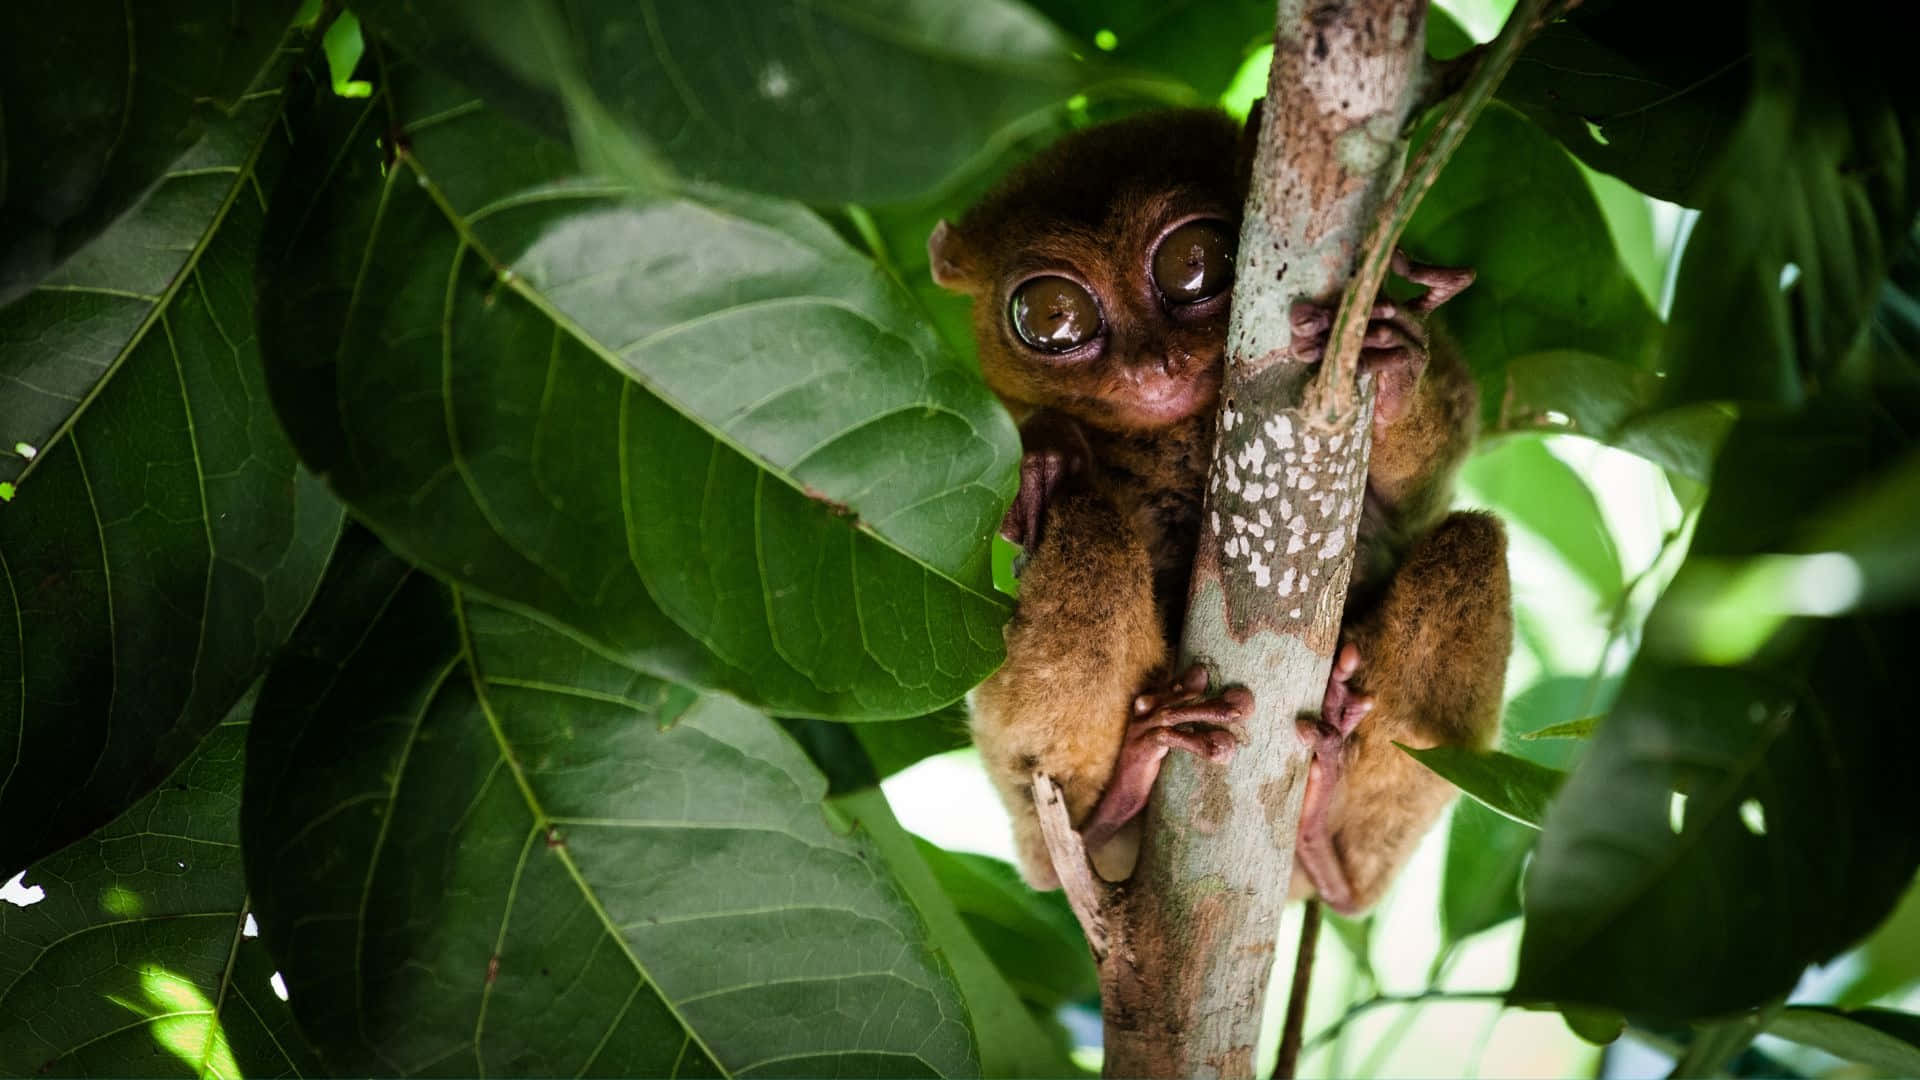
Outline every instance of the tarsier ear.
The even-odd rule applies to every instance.
[[[971,277],[970,254],[960,233],[946,221],[941,219],[928,239],[928,252],[932,278],[941,287],[957,291],[966,291]]]

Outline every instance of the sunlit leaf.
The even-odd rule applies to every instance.
[[[1455,746],[1416,748],[1402,746],[1403,750],[1484,805],[1511,819],[1538,828],[1548,807],[1566,774],[1499,751],[1479,752]]]
[[[106,823],[171,772],[257,677],[305,608],[339,528],[342,509],[297,463],[268,406],[254,330],[254,257],[265,213],[264,194],[289,157],[279,114],[290,52],[232,116],[218,114],[148,202],[94,239],[40,286],[0,314],[0,439],[14,454],[0,454],[0,477],[24,477],[0,516],[0,684],[16,687],[0,703],[0,871],[10,872]]]
[[[45,893],[37,903],[19,908],[0,900],[0,1071],[10,1075],[268,1076],[316,1072],[317,1064],[293,1027],[292,1014],[270,985],[274,968],[250,927],[239,855],[239,817],[248,699],[157,789],[96,833],[29,867],[24,880]]]
[[[276,191],[263,297],[270,390],[299,451],[397,549],[441,575],[581,633],[599,649],[668,679],[730,690],[785,714],[873,718],[917,716],[953,701],[999,663],[1008,602],[992,588],[988,541],[1014,488],[1018,443],[1010,421],[967,365],[945,349],[898,286],[803,207],[705,189],[651,196],[581,178],[566,147],[522,132],[456,84],[403,65],[368,102],[326,102],[308,125],[299,169]],[[374,137],[391,107],[402,149],[390,169]]]
[[[774,722],[724,697],[698,694],[597,655],[574,639],[450,589],[356,534],[261,693],[249,747],[243,842],[264,935],[282,970],[301,1026],[334,1071],[645,1075],[717,1073],[957,1075],[978,1069],[962,1000],[917,915],[860,828],[825,805],[826,781]]]

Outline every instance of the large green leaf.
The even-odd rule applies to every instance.
[[[1037,1011],[1050,1014],[1065,1004],[1098,996],[1098,976],[1081,930],[1062,892],[1035,893],[1011,865],[1001,860],[970,853],[946,851],[923,841],[917,847],[979,943],[1024,1000]]]
[[[1509,520],[1520,525],[1547,542],[1591,588],[1600,604],[1610,603],[1623,587],[1623,572],[1608,524],[1589,485],[1570,466],[1550,452],[1539,437],[1513,437],[1483,448],[1470,461],[1466,478],[1476,496],[1490,502]]]
[[[1553,350],[1514,357],[1505,371],[1505,388],[1490,428],[1495,431],[1538,429],[1575,433],[1633,452],[1688,479],[1704,483],[1711,474],[1714,456],[1732,421],[1732,408],[1714,401],[1663,408],[1660,401],[1664,380],[1651,371],[1629,367],[1600,356],[1577,351]]]
[[[1920,201],[1920,116],[1900,74],[1909,61],[1900,36],[1839,31],[1824,6],[1808,0],[1774,0],[1755,5],[1753,92],[1687,245],[1675,286],[1670,332],[1660,363],[1670,377],[1666,396],[1676,402],[1729,399],[1790,403],[1842,383],[1858,391],[1873,380],[1867,331],[1896,252],[1905,244]]]
[[[1483,412],[1490,427],[1567,430],[1545,413],[1560,406],[1550,398],[1526,414],[1504,407],[1511,367],[1532,355],[1557,351],[1581,352],[1631,372],[1650,366],[1661,324],[1625,268],[1590,186],[1554,141],[1514,111],[1496,105],[1486,110],[1436,181],[1404,235],[1403,244],[1417,259],[1476,268],[1477,283],[1443,308],[1439,319],[1457,341],[1481,385]]]
[[[1670,201],[1697,206],[1705,193],[1711,171],[1735,126],[1752,77],[1744,31],[1747,4],[1729,0],[1700,0],[1684,5],[1628,0],[1581,7],[1564,21],[1550,25],[1530,43],[1499,88],[1499,98],[1520,109],[1590,166],[1621,178],[1647,194]]]
[[[111,820],[178,765],[256,677],[297,620],[319,579],[341,521],[341,508],[297,463],[268,406],[254,331],[254,257],[264,217],[263,190],[285,166],[278,83],[211,128],[152,199],[97,238],[44,286],[0,313],[1,431],[33,446],[30,472],[0,514],[0,684],[16,688],[0,698],[0,872],[10,872]],[[24,463],[16,456],[2,466],[9,477]]]
[[[175,162],[199,142],[205,129],[223,125],[227,110],[245,106],[252,93],[274,93],[280,79],[262,76],[299,0],[172,0],[166,3],[111,3],[106,0],[78,0],[66,4],[0,4],[0,231],[0,306],[12,301],[132,207],[164,174],[193,166]],[[126,277],[139,280],[137,269],[126,268]]]
[[[1063,102],[1098,75],[1059,31],[1014,0],[907,0],[651,3],[636,6],[619,0],[481,6],[449,0],[376,0],[355,7],[374,31],[554,135],[574,134],[583,152],[615,157],[634,150],[687,176],[788,197],[827,203],[900,200],[927,192],[1014,130]]]
[[[977,1069],[963,1002],[921,922],[860,830],[824,805],[825,780],[776,724],[724,697],[700,695],[599,656],[571,638],[442,585],[356,534],[262,692],[248,748],[244,849],[263,934],[284,974],[298,1020],[334,1071],[572,1074],[954,1075]]]
[[[992,590],[988,539],[1015,485],[1018,439],[1007,416],[968,367],[944,348],[898,285],[802,207],[708,190],[646,195],[580,178],[566,148],[520,131],[454,83],[402,66],[372,100],[317,109],[298,167],[275,195],[262,313],[274,401],[301,454],[395,547],[444,576],[568,626],[605,651],[669,679],[729,690],[784,714],[865,718],[916,716],[954,701],[998,663],[1007,602]],[[376,138],[398,152],[389,168]]]
[[[1870,483],[1907,437],[1877,406],[1829,404],[1801,416],[1747,415],[1724,447],[1688,562],[1651,617],[1646,641],[1617,702],[1550,811],[1526,882],[1527,919],[1515,997],[1620,1008],[1642,1015],[1687,1019],[1747,1007],[1790,990],[1807,964],[1828,959],[1884,917],[1920,865],[1920,835],[1911,830],[1911,762],[1920,752],[1920,730],[1906,719],[1910,680],[1900,658],[1919,630],[1911,608],[1837,619],[1778,618],[1742,652],[1721,649],[1694,617],[1683,581],[1698,562],[1799,550],[1851,487]],[[1793,594],[1762,598],[1789,605]]]
[[[239,852],[241,784],[249,698],[212,732],[166,783],[91,836],[27,869],[24,882],[44,895],[24,908],[0,902],[0,1074],[105,1075],[237,1077],[313,1072],[317,1063],[293,1028],[291,1011],[269,986],[274,967],[250,927]]]
[[[976,1031],[980,1033],[980,1073],[987,1077],[1065,1077],[1079,1073],[1068,1057],[1065,1034],[1052,1019],[1052,1007],[1036,1008],[1018,974],[1030,965],[1001,948],[1004,942],[989,937],[971,902],[976,895],[957,885],[948,872],[961,857],[915,838],[901,827],[879,789],[871,787],[833,799],[833,805],[870,836],[891,871],[927,923],[931,942],[953,969]],[[1062,901],[1059,906],[1066,919],[1067,944],[1075,951],[1061,955],[1057,950],[1061,937],[1057,926],[1045,926],[1045,935],[1021,941],[1030,953],[1063,958],[1057,978],[1070,978],[1093,969],[1073,918]],[[1039,895],[1021,887],[1037,908],[1044,905]]]

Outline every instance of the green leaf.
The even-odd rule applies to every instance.
[[[1505,371],[1505,388],[1488,432],[1540,429],[1583,435],[1637,454],[1688,479],[1704,483],[1711,473],[1714,456],[1732,421],[1732,410],[1723,404],[1710,403],[1664,408],[1658,403],[1663,381],[1653,372],[1631,368],[1604,357],[1570,350],[1552,350],[1513,357]]]
[[[448,81],[402,66],[368,102],[326,102],[302,142],[300,166],[277,193],[265,258],[262,322],[274,402],[303,457],[395,548],[444,577],[578,632],[602,651],[666,679],[728,690],[782,714],[869,719],[918,716],[952,702],[999,664],[1008,602],[992,589],[989,540],[1017,483],[1018,440],[1009,418],[967,366],[943,347],[900,287],[802,207],[703,189],[653,197],[579,177],[568,150],[520,131]],[[402,149],[389,170],[375,141],[391,107]]]
[[[1521,915],[1520,875],[1539,835],[1537,830],[1471,799],[1458,802],[1451,815],[1440,908],[1443,937],[1450,945]],[[1585,678],[1552,677],[1533,684],[1514,696],[1507,706],[1503,722],[1512,752],[1540,766],[1562,772],[1580,751],[1575,743],[1527,742],[1514,734],[1591,707],[1594,697],[1604,700],[1613,690],[1610,680],[1591,688]]]
[[[600,656],[568,637],[442,585],[356,534],[262,692],[249,747],[243,843],[264,937],[284,973],[298,1020],[334,1072],[567,1074],[766,1073],[809,1075],[960,1075],[978,1070],[963,1002],[921,922],[865,836],[825,805],[826,781],[775,723],[722,696],[696,694]]]
[[[1744,35],[1746,5],[1725,0],[1679,5],[1634,1],[1578,8],[1568,19],[1550,25],[1531,41],[1499,89],[1499,97],[1525,114],[1587,164],[1657,198],[1699,206],[1719,153],[1729,139],[1752,76]]]
[[[1859,962],[1850,966],[1854,975],[1833,993],[1834,1002],[1843,1006],[1858,1006],[1898,994],[1920,983],[1920,888],[1909,887],[1897,909],[1864,941],[1853,955]]]
[[[1035,893],[1011,865],[1001,860],[970,853],[946,851],[924,841],[916,841],[919,851],[975,937],[1023,1000],[1034,1010],[1050,1016],[1059,1006],[1098,995],[1098,975],[1080,928],[1061,892]]]
[[[1069,40],[1023,5],[1006,0],[884,2],[862,0],[630,4],[616,0],[472,6],[451,0],[378,0],[355,8],[374,31],[554,136],[573,132],[582,154],[596,160],[640,149],[690,178],[824,203],[893,201],[932,190],[1019,126],[1051,111],[1098,75],[1095,68],[1074,55]]]
[[[834,798],[833,804],[871,840],[927,924],[930,940],[951,967],[967,1003],[974,1029],[985,1036],[980,1041],[980,1075],[988,1077],[1063,1077],[1080,1073],[1067,1056],[1064,1034],[1051,1019],[1052,1008],[1030,1010],[1025,986],[1009,981],[1018,977],[1007,955],[994,947],[1001,942],[984,935],[984,925],[974,902],[979,896],[964,870],[957,881],[953,871],[960,858],[908,834],[898,823],[878,787]],[[1030,949],[1048,952],[1064,961],[1061,973],[1091,973],[1092,965],[1070,912],[1066,921],[1078,953],[1052,954],[1058,928],[1050,923],[1039,926],[1045,936],[1027,939]]]
[[[1736,400],[1795,404],[1812,392],[1843,385],[1861,393],[1875,380],[1866,335],[1895,253],[1904,245],[1920,205],[1920,115],[1897,80],[1878,76],[1901,70],[1909,61],[1896,35],[1861,35],[1837,31],[1825,10],[1810,3],[1781,3],[1756,6],[1752,94],[1685,251],[1675,285],[1670,332],[1661,359],[1669,402]]]
[[[24,882],[45,892],[39,901],[23,908],[0,902],[0,1071],[8,1075],[114,1075],[228,1077],[314,1072],[318,1065],[294,1028],[290,1011],[269,986],[274,968],[258,938],[250,935],[239,849],[241,789],[249,696],[161,786],[96,833],[26,869]]]
[[[1548,726],[1523,733],[1519,737],[1526,740],[1551,739],[1589,739],[1600,724],[1601,717],[1589,716]]]
[[[1538,437],[1514,437],[1485,448],[1469,464],[1471,486],[1476,493],[1499,508],[1503,516],[1545,540],[1592,589],[1601,603],[1610,602],[1623,589],[1623,571],[1606,520],[1585,480],[1547,449]]]
[[[276,92],[281,79],[266,74],[298,0],[262,0],[236,5],[227,0],[180,0],[169,5],[80,3],[48,5],[10,3],[0,8],[0,172],[0,306],[6,305],[101,233],[171,171],[194,167],[178,160],[202,141],[203,134],[226,123],[228,110],[244,111],[253,92]],[[125,278],[141,280],[140,269],[128,267]]]
[[[1481,752],[1457,746],[1441,746],[1423,749],[1401,746],[1403,750],[1485,806],[1517,822],[1538,828],[1566,774],[1502,752]]]
[[[284,62],[232,117],[217,119],[148,202],[95,239],[41,286],[0,313],[0,441],[30,447],[31,459],[0,457],[0,476],[27,475],[0,516],[0,684],[17,688],[0,701],[0,872],[9,872],[104,825],[170,773],[256,679],[308,603],[339,529],[343,510],[297,463],[268,406],[254,333],[254,258],[265,212],[260,191],[285,167],[287,143],[279,123]]]
[[[1273,5],[1263,0],[1033,0],[1033,7],[1075,37],[1078,51],[1087,55],[1104,54],[1117,63],[1170,76],[1194,90],[1199,98],[1216,98],[1226,89],[1244,60],[1257,47],[1271,43],[1275,18]]]
[[[1816,1006],[1788,1006],[1775,1015],[1767,1025],[1767,1033],[1821,1049],[1842,1058],[1868,1065],[1894,1076],[1920,1075],[1920,1016],[1888,1009],[1870,1008],[1847,1010]]]
[[[1479,275],[1475,285],[1441,309],[1439,320],[1457,341],[1481,385],[1483,413],[1490,429],[1507,430],[1521,426],[1553,428],[1545,410],[1571,411],[1550,393],[1524,413],[1505,406],[1510,366],[1522,357],[1549,351],[1580,351],[1632,372],[1649,367],[1661,332],[1659,322],[1625,267],[1590,187],[1559,146],[1519,114],[1498,105],[1487,108],[1439,177],[1402,238],[1410,254],[1425,261],[1474,267]]]
[[[1626,1021],[1622,1014],[1609,1010],[1599,1010],[1571,1006],[1560,1009],[1563,1018],[1569,1029],[1582,1039],[1590,1043],[1603,1046],[1612,1043],[1624,1033]]]
[[[1678,585],[1659,602],[1620,696],[1548,815],[1526,883],[1527,918],[1515,998],[1595,1005],[1678,1019],[1722,1014],[1786,994],[1809,963],[1828,960],[1883,918],[1920,866],[1920,839],[1910,827],[1910,764],[1920,753],[1920,732],[1907,719],[1906,645],[1920,632],[1911,607],[1872,618],[1778,621],[1739,666],[1714,666],[1690,659],[1701,647],[1676,612]],[[1689,562],[1787,550],[1847,492],[1839,477],[1867,483],[1906,440],[1907,425],[1882,415],[1880,403],[1833,403],[1796,417],[1750,412],[1734,430],[1720,456],[1711,494],[1701,513]]]

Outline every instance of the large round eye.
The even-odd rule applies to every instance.
[[[1163,239],[1152,260],[1152,272],[1156,285],[1166,300],[1176,304],[1189,304],[1217,296],[1228,288],[1232,278],[1233,243],[1223,222],[1202,220],[1190,222],[1175,229]]]
[[[1018,336],[1031,347],[1048,352],[1064,352],[1091,340],[1099,333],[1101,322],[1099,311],[1093,299],[1085,289],[1066,278],[1049,276],[1033,279],[1021,285],[1012,295],[1010,317]]]

